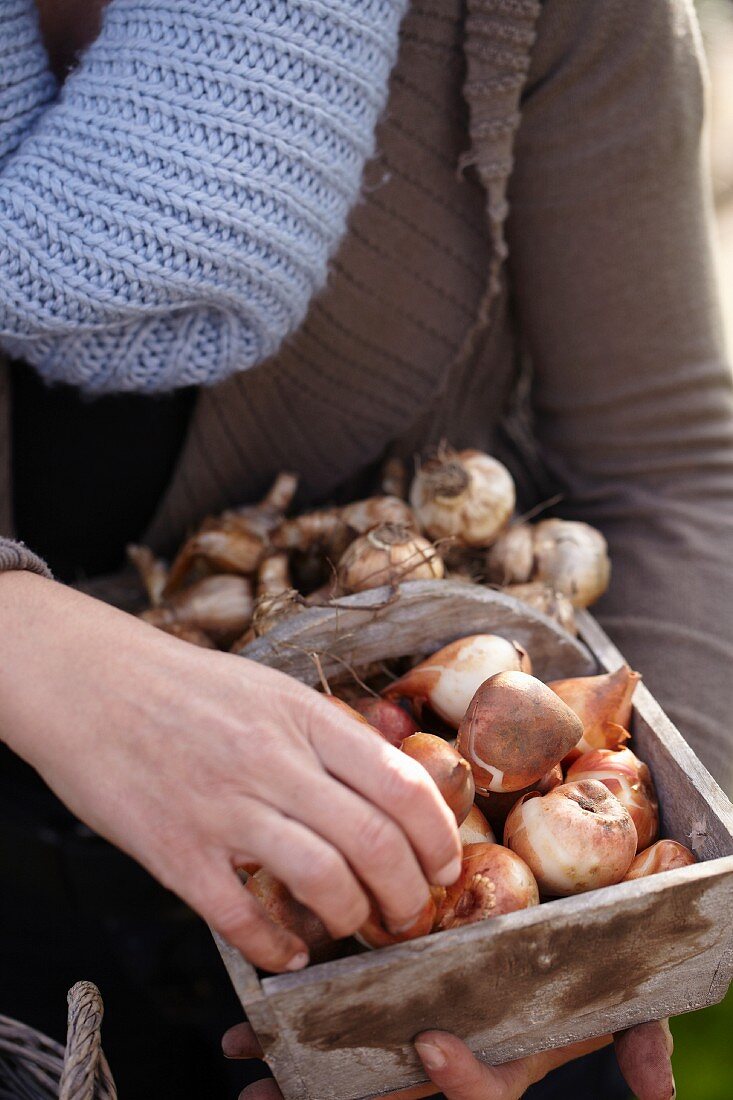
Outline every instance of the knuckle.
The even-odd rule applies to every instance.
[[[389,805],[398,814],[408,811],[425,804],[431,797],[431,781],[426,771],[415,761],[404,756],[391,762],[385,770],[384,781],[384,792]]]
[[[209,911],[208,920],[218,933],[226,939],[250,935],[254,933],[260,923],[260,919],[253,906],[247,905],[244,899],[241,903],[228,901],[209,902]]]
[[[319,896],[328,894],[345,874],[346,868],[344,863],[337,853],[324,848],[310,854],[307,861],[300,866],[294,876],[294,891],[296,895],[303,892],[310,896]]]
[[[386,817],[378,813],[374,813],[369,815],[363,823],[359,832],[359,851],[363,856],[363,861],[371,866],[379,866],[400,856],[400,843],[401,835],[397,826]]]

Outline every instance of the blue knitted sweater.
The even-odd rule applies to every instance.
[[[325,282],[328,260],[344,231],[348,212],[358,196],[364,162],[372,154],[375,124],[384,104],[405,0],[111,0],[100,35],[59,92],[49,72],[32,0],[0,0],[0,346],[34,365],[46,379],[69,382],[89,391],[161,391],[192,384],[213,383],[265,360],[302,321],[310,298]]]

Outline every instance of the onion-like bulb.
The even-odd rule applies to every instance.
[[[155,626],[166,627],[172,624],[196,627],[222,645],[229,645],[237,635],[241,634],[251,619],[253,604],[250,583],[246,578],[232,575],[219,575],[207,577],[176,593],[159,606],[142,613],[139,617]]]
[[[417,714],[426,702],[438,716],[455,728],[459,726],[474,695],[483,682],[498,672],[509,671],[532,672],[530,656],[519,644],[496,635],[473,635],[454,642],[434,653],[388,687],[384,693],[387,698],[407,697],[412,701]]]
[[[656,842],[636,856],[632,862],[625,876],[624,881],[629,881],[670,870],[676,869],[696,863],[696,859],[693,853],[683,845],[673,840],[665,839]]]
[[[560,785],[544,796],[533,793],[524,796],[508,815],[504,832],[504,844],[523,858],[534,874],[542,894],[552,896],[567,896],[618,883],[626,875],[636,851],[637,837],[636,830],[628,812],[603,784],[593,779]]]
[[[527,523],[515,523],[503,532],[486,553],[486,572],[489,580],[502,586],[527,583],[531,581],[534,568],[534,539],[533,528]]]
[[[389,523],[376,527],[354,541],[341,557],[338,567],[339,586],[345,592],[353,593],[386,585],[395,585],[403,581],[426,579],[442,579],[445,571],[442,560],[430,542],[403,526]]]
[[[337,945],[319,918],[310,910],[295,899],[285,886],[265,869],[261,868],[246,881],[246,888],[261,904],[270,920],[301,938],[308,948],[311,962],[321,962],[333,957],[337,951]]]
[[[460,826],[459,831],[461,843],[464,848],[469,844],[490,843],[496,843],[495,835],[491,826],[479,808],[474,804]]]
[[[629,813],[634,823],[638,835],[637,852],[646,848],[657,838],[659,827],[659,817],[658,802],[648,767],[628,747],[617,751],[603,749],[593,750],[580,756],[569,769],[566,777],[568,782],[589,779],[599,780],[616,796]]]
[[[393,933],[387,930],[376,902],[372,900],[370,913],[366,921],[355,934],[354,938],[362,945],[373,949],[388,946],[427,935],[432,932],[436,920],[437,910],[437,901],[443,898],[445,890],[441,887],[431,887],[430,897],[416,919],[410,927],[400,933]]]
[[[448,806],[454,812],[458,826],[465,820],[473,804],[475,789],[473,777],[469,764],[456,750],[440,737],[433,735],[419,732],[405,739],[401,745],[402,751],[423,766],[433,780]]]
[[[571,763],[577,756],[596,748],[620,749],[629,736],[628,729],[631,722],[633,694],[637,684],[641,678],[640,674],[623,665],[615,672],[592,676],[553,681],[547,685],[579,716],[583,724],[583,737],[568,756],[567,763]]]
[[[524,584],[512,584],[503,589],[505,594],[519,600],[528,606],[553,619],[569,633],[573,635],[577,635],[577,625],[573,606],[566,596],[554,590],[543,582],[532,582]]]
[[[548,519],[540,522],[534,527],[534,555],[535,563],[533,579],[545,582],[555,590],[567,596],[575,608],[585,608],[595,602],[608,588],[611,568],[606,540],[599,531],[585,523],[555,519]]]
[[[522,797],[531,792],[547,793],[564,782],[563,770],[560,764],[556,764],[543,776],[537,781],[519,791],[496,793],[498,792],[476,794],[476,804],[498,835],[502,835],[507,816]]]
[[[456,883],[446,888],[444,898],[438,905],[435,930],[440,931],[461,926],[526,908],[539,904],[538,886],[530,869],[524,861],[513,852],[496,843],[477,843],[464,846],[461,873]]]
[[[397,704],[385,699],[369,696],[365,696],[360,698],[352,699],[350,705],[361,716],[387,740],[392,744],[399,747],[405,739],[419,732],[419,727],[412,717],[401,707]]]
[[[388,495],[372,497],[344,505],[305,513],[281,523],[272,536],[272,546],[282,550],[297,550],[304,552],[319,546],[330,558],[339,557],[356,537],[383,523],[390,523],[416,529],[416,519],[409,505],[398,497]]]
[[[480,548],[489,547],[511,517],[515,503],[515,486],[509,471],[493,457],[476,450],[466,450],[456,453],[444,448],[437,456],[426,461],[415,476],[410,491],[410,502],[422,529],[433,539],[451,538],[466,546]]]
[[[482,793],[519,791],[539,780],[576,744],[582,734],[582,726],[577,716],[542,682],[522,672],[505,672],[494,675],[478,689],[460,725],[457,746],[459,751],[470,763],[478,791]]]

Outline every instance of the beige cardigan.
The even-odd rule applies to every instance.
[[[730,715],[733,711],[733,413],[711,256],[709,193],[701,152],[703,89],[698,35],[688,0],[545,0],[414,0],[402,29],[400,54],[378,138],[379,156],[367,168],[363,191],[324,293],[313,303],[305,324],[273,360],[200,394],[184,449],[147,539],[166,552],[205,514],[259,496],[282,468],[301,472],[303,503],[357,491],[368,484],[369,472],[388,449],[408,456],[445,436],[454,444],[486,447],[511,465],[527,505],[563,491],[561,514],[596,523],[610,539],[615,575],[598,615],[722,783],[732,784]],[[0,530],[12,536],[7,390],[0,395]],[[0,565],[43,568],[24,548],[0,542]]]

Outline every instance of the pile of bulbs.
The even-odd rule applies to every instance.
[[[378,695],[329,696],[333,701],[425,767],[456,818],[463,846],[462,874],[453,886],[434,889],[416,924],[398,936],[386,930],[376,906],[356,937],[363,946],[376,948],[520,910],[554,898],[573,895],[694,863],[694,853],[673,840],[658,840],[658,804],[649,769],[628,746],[633,693],[640,676],[625,665],[612,673],[544,683],[532,675],[531,656],[517,644],[496,635],[476,635],[451,643],[388,684]],[[329,956],[329,937],[321,923],[264,870],[252,868],[247,887],[262,901],[271,918],[303,936],[315,961]]]
[[[609,586],[610,565],[604,536],[585,523],[549,518],[532,524],[514,516],[516,493],[510,472],[496,459],[475,449],[456,452],[443,445],[435,455],[419,465],[410,484],[403,464],[392,459],[383,470],[380,496],[288,518],[297,488],[297,478],[281,473],[264,501],[208,518],[180,549],[169,567],[144,547],[130,547],[128,552],[141,577],[151,606],[141,616],[162,629],[201,646],[238,649],[309,605],[326,605],[346,595],[409,580],[450,578],[496,586],[558,621],[567,630],[575,633],[574,608],[590,606]]]

